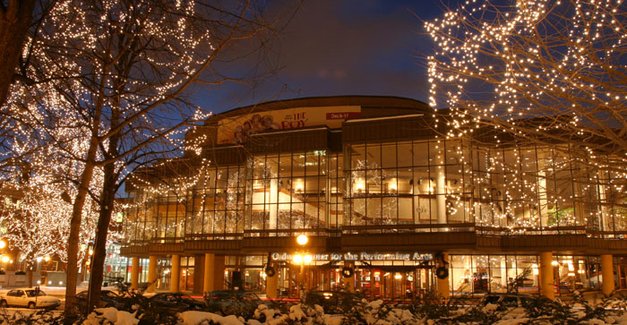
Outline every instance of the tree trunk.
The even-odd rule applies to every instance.
[[[27,266],[27,279],[28,287],[33,287],[33,272],[34,274],[33,268],[34,266],[31,258],[28,263]]]
[[[99,206],[100,207],[94,247],[94,253],[92,261],[91,278],[89,283],[88,302],[88,306],[87,310],[91,311],[94,306],[98,304],[101,294],[101,285],[103,281],[104,265],[106,254],[106,243],[110,221],[114,208],[115,193],[117,189],[117,181],[118,175],[115,170],[115,161],[104,164],[104,179]],[[118,145],[120,141],[120,137],[119,133],[114,133],[109,140],[107,149],[104,155],[106,159],[118,156]],[[111,124],[112,128],[116,127],[121,120],[121,116],[119,108],[119,99],[117,96],[114,100],[114,104],[111,108]]]
[[[75,300],[78,272],[78,256],[80,236],[80,228],[82,220],[82,212],[96,165],[95,161],[98,144],[98,138],[93,135],[87,155],[87,161],[80,180],[78,191],[73,207],[67,251],[68,257],[65,302],[65,310],[64,308],[65,317],[64,324],[72,324],[77,316],[76,299]]]
[[[96,235],[94,247],[94,253],[91,266],[91,275],[89,284],[88,307],[88,312],[91,312],[92,308],[99,303],[101,290],[101,285],[103,281],[104,265],[106,254],[106,242],[108,233],[108,229],[113,211],[117,176],[115,173],[115,168],[114,163],[109,163],[104,166],[104,179],[103,188],[101,194],[99,218],[96,230]]]
[[[35,0],[9,0],[7,4],[0,5],[0,106],[4,103],[7,97],[9,88],[14,78],[26,36],[31,23]]]

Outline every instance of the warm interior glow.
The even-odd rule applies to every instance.
[[[364,179],[360,177],[361,178],[357,178],[354,185],[354,191],[358,193],[361,193],[365,191],[365,183]]]
[[[295,179],[293,183],[294,187],[294,191],[297,193],[303,193],[304,191],[304,181],[301,179]]]
[[[396,178],[392,178],[388,184],[388,191],[391,192],[397,192],[398,190],[397,180]]]

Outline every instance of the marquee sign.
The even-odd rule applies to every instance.
[[[338,261],[413,261],[420,262],[433,260],[433,255],[414,252],[406,253],[408,252],[379,253],[375,252],[375,253],[364,252],[354,253],[348,252],[344,253],[336,252],[331,253],[315,254],[311,255],[313,261],[331,262]],[[273,252],[270,256],[271,260],[276,261],[292,261],[292,255],[286,252]]]
[[[237,143],[239,144],[247,142],[249,137],[253,134],[275,130],[289,130],[298,129],[315,126],[326,126],[332,129],[341,127],[342,123],[346,120],[357,118],[361,115],[361,106],[326,106],[324,107],[313,107],[295,108],[261,112],[257,113],[244,114],[236,117],[225,118],[219,121],[217,139],[219,144]]]

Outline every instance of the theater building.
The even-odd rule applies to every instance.
[[[264,292],[270,297],[299,295],[304,290],[359,290],[369,297],[400,298],[434,289],[444,296],[463,293],[502,292],[514,288],[551,297],[578,289],[598,289],[608,293],[617,288],[626,288],[627,214],[623,199],[625,192],[623,176],[599,170],[574,154],[568,144],[540,146],[482,131],[461,139],[444,138],[446,111],[435,113],[425,103],[401,97],[342,96],[283,100],[239,108],[213,116],[186,136],[185,154],[134,173],[126,188],[132,202],[127,211],[126,239],[120,254],[131,257],[127,276],[134,286],[148,281],[150,290],[192,291],[198,293],[235,287]],[[309,242],[298,244],[295,239],[304,233]]]

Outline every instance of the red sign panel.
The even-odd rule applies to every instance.
[[[347,119],[356,118],[360,116],[360,112],[331,112],[326,114],[326,119],[329,120],[338,120],[342,119],[343,120]]]

